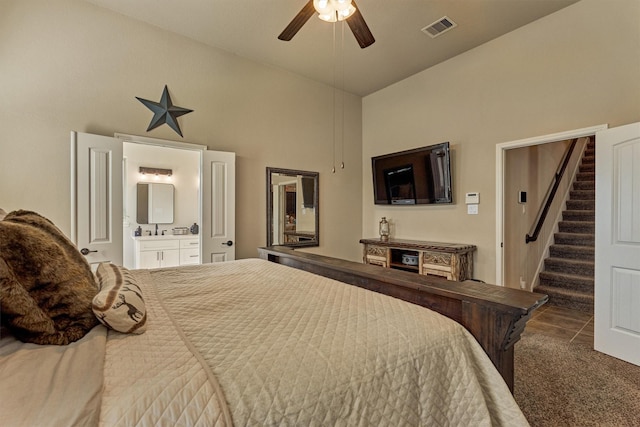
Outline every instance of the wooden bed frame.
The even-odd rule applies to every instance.
[[[257,249],[261,258],[388,295],[432,309],[460,323],[473,334],[493,362],[512,392],[514,388],[514,345],[518,340],[534,310],[549,300],[547,295],[472,281],[458,282],[448,281],[444,278],[422,275],[297,251],[282,245]]]

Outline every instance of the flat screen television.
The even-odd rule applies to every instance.
[[[449,141],[437,144],[380,156],[372,157],[372,168],[374,195],[375,204],[390,205],[444,204],[453,202]]]

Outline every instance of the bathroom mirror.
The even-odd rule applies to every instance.
[[[318,207],[319,183],[319,172],[312,172],[266,167],[267,183],[267,246],[280,245],[294,247],[319,246],[319,211]]]
[[[174,220],[174,188],[173,184],[161,183],[137,183],[137,211],[136,216],[138,224],[171,224]]]

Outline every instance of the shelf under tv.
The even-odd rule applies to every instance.
[[[455,281],[462,281],[473,278],[473,253],[476,249],[475,245],[394,239],[386,241],[378,239],[361,239],[360,243],[364,245],[363,262],[367,264],[377,265],[382,267],[414,272],[419,274],[440,276]],[[401,262],[403,254],[418,255],[418,265],[409,265]]]

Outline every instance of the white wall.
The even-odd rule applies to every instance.
[[[279,69],[258,64],[78,0],[3,0],[0,4],[0,116],[3,125],[0,140],[0,204],[5,210],[30,209],[47,216],[65,232],[70,231],[70,130],[112,136],[119,133],[182,141],[208,146],[211,150],[236,152],[237,156],[236,252],[238,259],[257,256],[256,248],[266,243],[266,166],[320,172],[320,247],[305,250],[356,260],[360,258],[361,200],[361,98],[347,94],[344,98],[346,119],[344,153],[346,168],[333,174],[333,131],[325,125],[332,122],[334,89]],[[153,114],[134,97],[159,101],[165,84],[175,105],[195,110],[179,119],[184,139],[166,125],[145,132]]]
[[[363,103],[363,236],[377,236],[377,224],[383,215],[392,223],[392,237],[475,244],[479,249],[474,258],[475,278],[495,283],[496,250],[495,209],[495,144],[607,123],[616,126],[640,120],[640,3],[636,0],[584,0],[364,98]],[[374,205],[370,161],[371,156],[442,142],[451,141],[455,205],[443,206],[382,207]],[[463,195],[468,192],[480,192],[479,215],[467,215]]]

